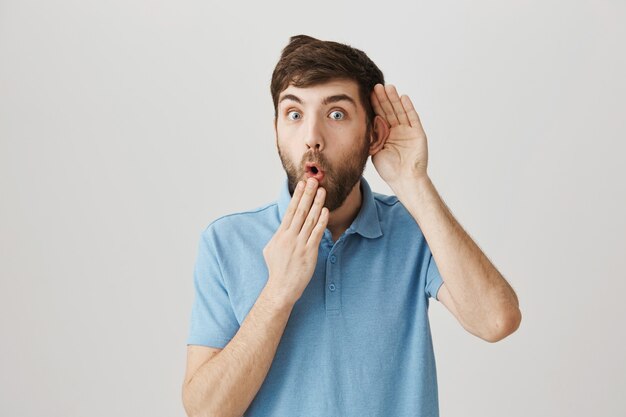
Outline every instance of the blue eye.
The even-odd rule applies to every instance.
[[[341,116],[342,117],[338,118],[332,116],[330,117],[334,119],[335,120],[342,120],[345,116],[344,117],[343,112],[339,111],[333,111],[331,114],[331,115],[337,113],[341,115]]]
[[[289,116],[293,113],[300,115],[299,114],[297,111],[290,111],[289,113],[288,111],[287,118],[291,120],[297,120],[292,118]],[[298,119],[302,117],[300,116],[299,116]]]

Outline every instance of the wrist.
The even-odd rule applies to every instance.
[[[263,289],[260,295],[270,308],[277,310],[291,310],[295,302],[269,285],[269,281]]]

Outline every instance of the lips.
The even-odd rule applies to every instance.
[[[321,168],[319,164],[313,162],[309,162],[305,164],[305,175],[307,179],[311,177],[316,178],[317,182],[321,182],[324,177],[325,173]]]

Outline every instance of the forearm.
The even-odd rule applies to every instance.
[[[437,192],[429,177],[424,177],[399,187],[397,191],[398,197],[416,221],[423,233],[458,312],[465,326],[470,328],[479,334],[488,335],[500,332],[503,326],[508,326],[510,321],[514,321],[519,312],[518,300],[514,291],[485,255],[456,220]]]
[[[205,417],[223,416],[234,417],[243,415],[256,395],[267,375],[291,312],[293,304],[280,302],[265,287],[241,325],[240,329],[229,343],[214,357],[198,369],[187,385],[184,391],[185,408],[190,416]]]

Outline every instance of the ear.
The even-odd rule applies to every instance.
[[[373,156],[382,149],[388,137],[390,132],[390,128],[387,123],[380,115],[376,115],[372,123],[372,129],[370,138],[370,142],[369,155]]]

